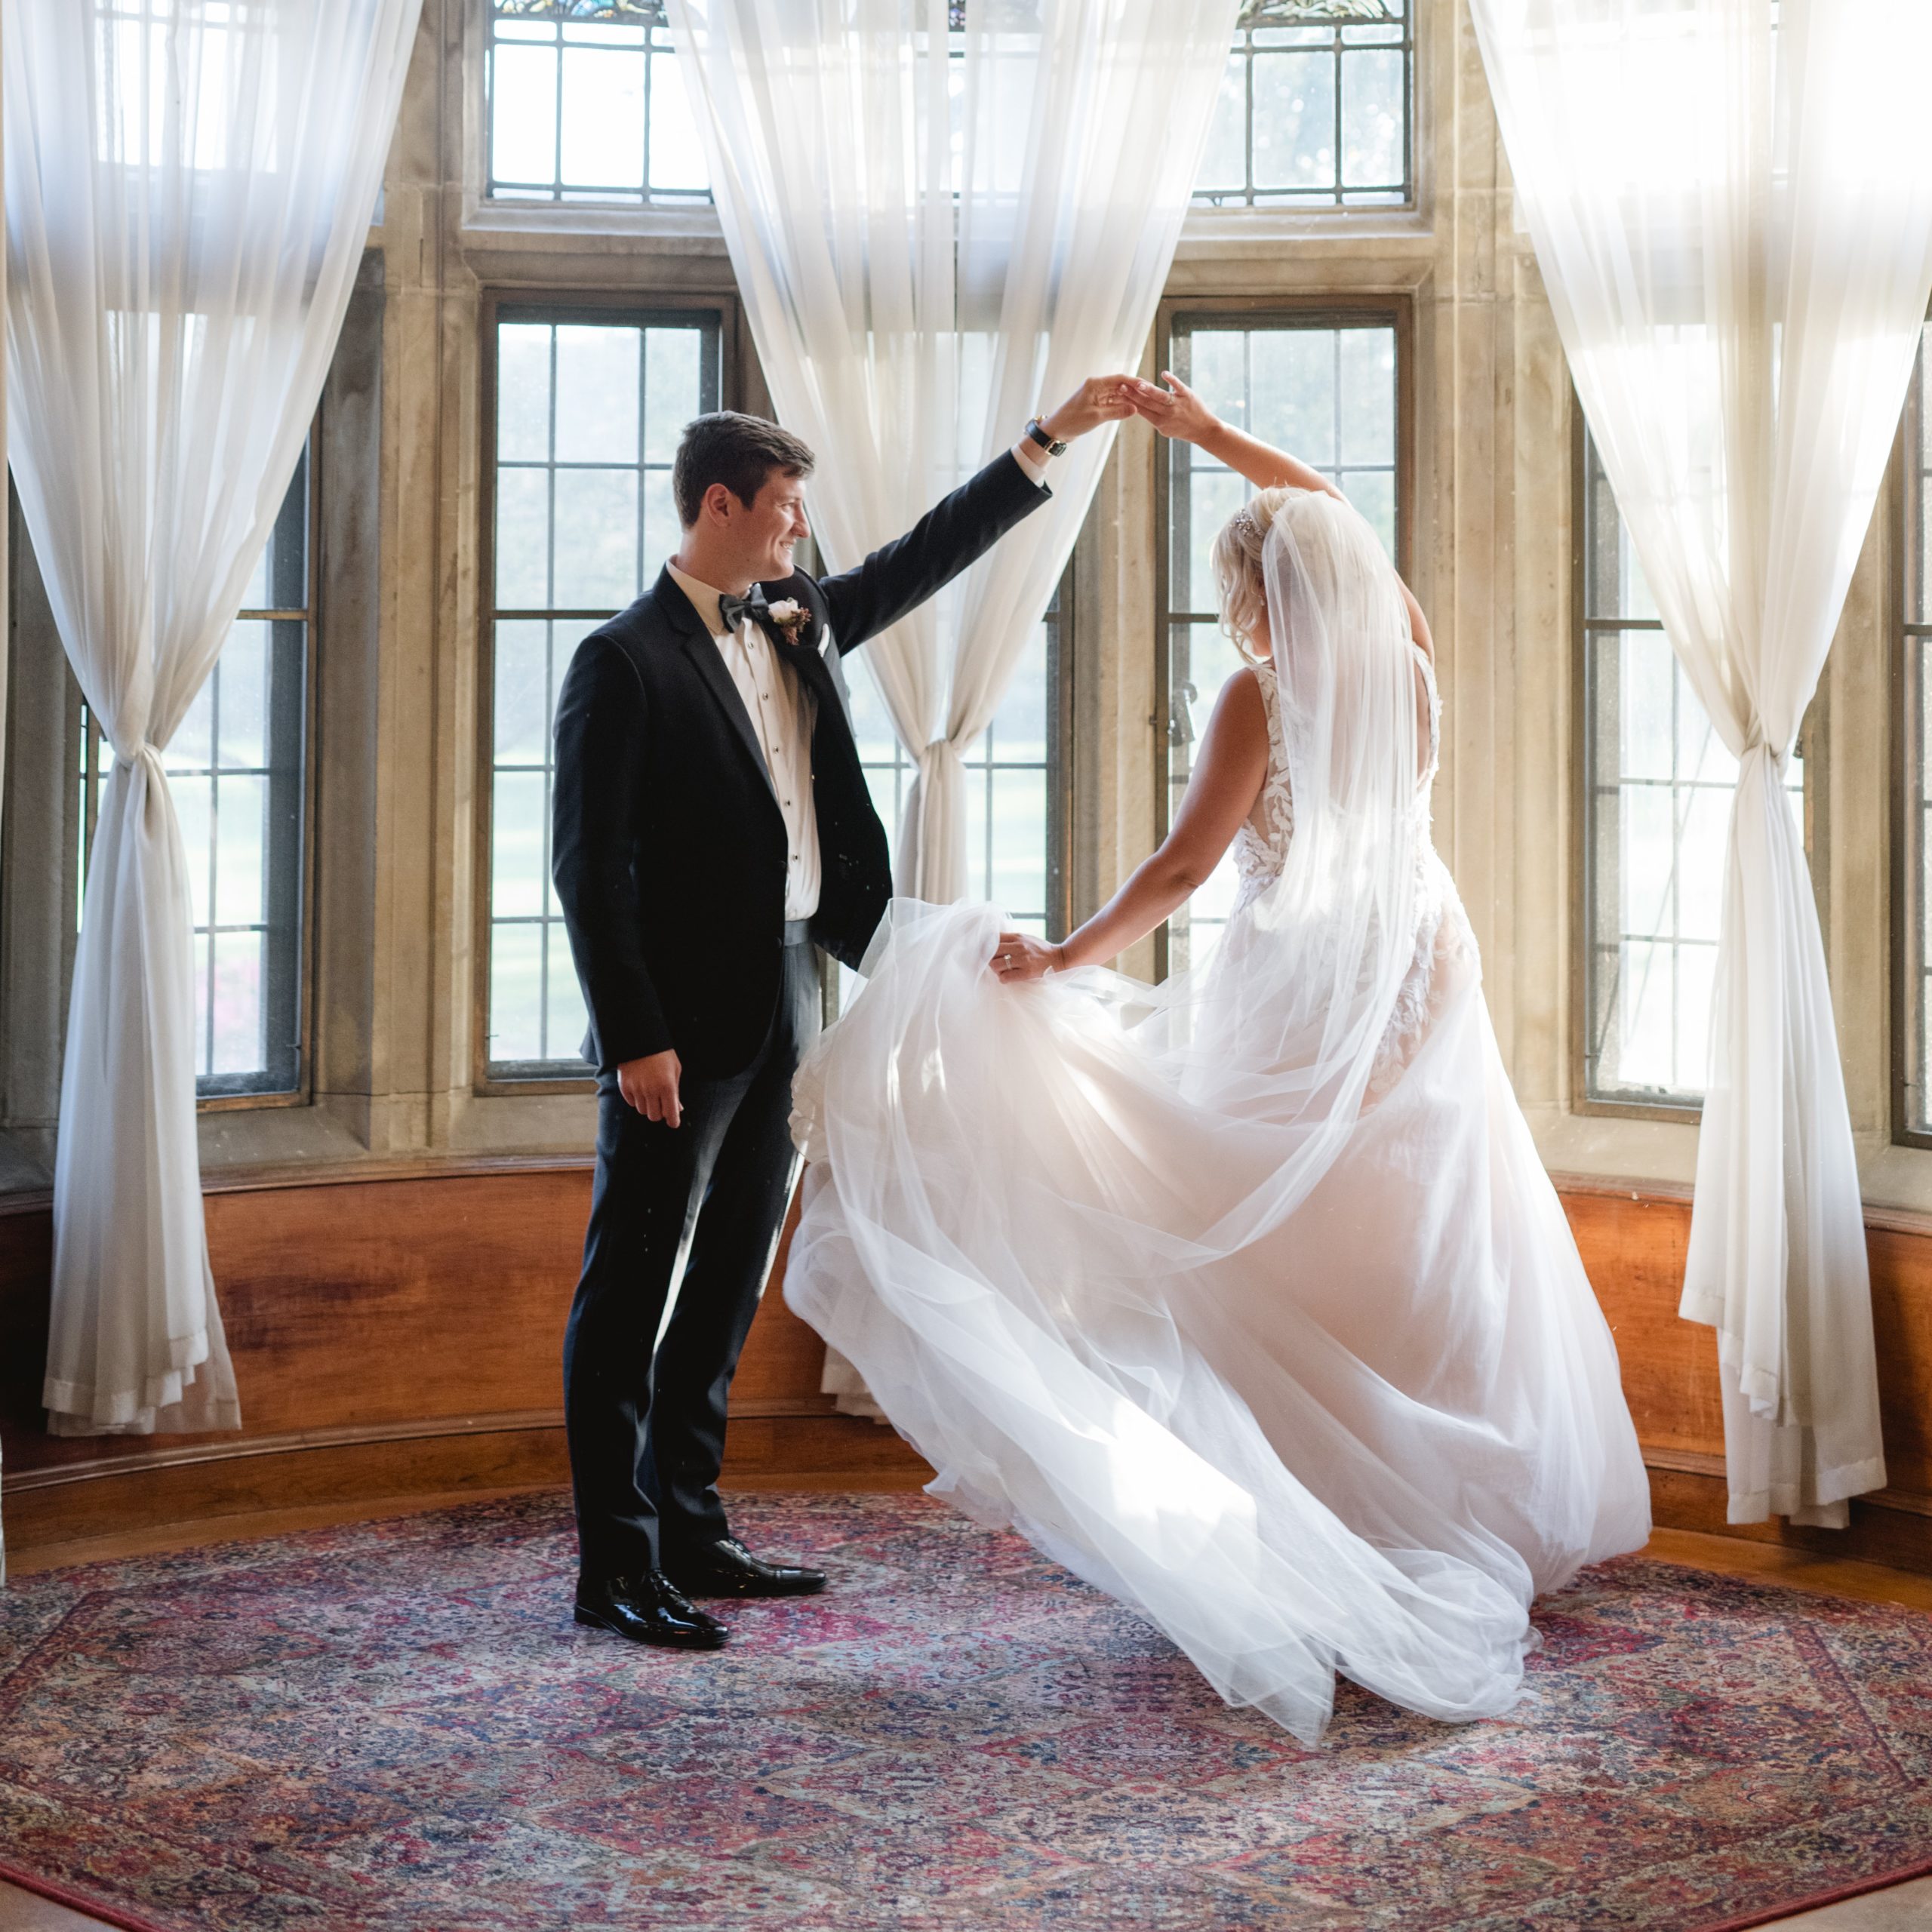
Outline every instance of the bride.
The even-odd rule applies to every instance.
[[[1429,832],[1439,716],[1426,623],[1367,525],[1313,470],[1215,420],[1183,384],[1134,386],[1137,408],[1163,432],[1201,444],[1258,487],[1215,541],[1224,626],[1248,661],[1222,691],[1172,832],[1103,910],[1058,946],[1000,930],[993,907],[897,901],[872,949],[866,984],[798,1072],[793,1130],[810,1162],[784,1293],[789,1304],[857,1367],[885,1413],[938,1471],[932,1490],[989,1525],[1008,1526],[1165,1631],[1229,1703],[1254,1705],[1309,1742],[1327,1721],[1337,1672],[1414,1711],[1452,1721],[1502,1712],[1518,1693],[1534,1596],[1647,1536],[1647,1490],[1609,1334],[1503,1069],[1482,996],[1476,943]],[[1198,969],[1148,987],[1102,965],[1180,907],[1233,844],[1241,890],[1220,946]]]

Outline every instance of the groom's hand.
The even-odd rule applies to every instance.
[[[621,1063],[617,1069],[620,1091],[626,1103],[648,1120],[663,1122],[674,1129],[681,1125],[681,1112],[678,1095],[681,1066],[675,1051],[669,1050]]]
[[[1070,441],[1106,422],[1121,420],[1137,413],[1130,377],[1121,374],[1091,377],[1041,421],[1041,426],[1055,441]]]

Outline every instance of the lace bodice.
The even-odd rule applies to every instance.
[[[1400,989],[1371,1074],[1366,1104],[1372,1105],[1393,1088],[1427,1037],[1431,1021],[1467,974],[1480,970],[1476,946],[1452,880],[1434,848],[1429,834],[1431,791],[1439,766],[1441,700],[1430,658],[1413,645],[1428,704],[1429,747],[1414,797],[1417,817],[1416,942],[1411,965]],[[1280,875],[1287,860],[1294,826],[1293,798],[1274,668],[1263,662],[1254,666],[1269,724],[1269,749],[1267,775],[1254,810],[1237,832],[1232,851],[1240,885],[1232,916],[1237,917]]]
[[[1420,808],[1426,818],[1428,814],[1428,801],[1439,765],[1441,701],[1431,657],[1413,641],[1411,645],[1425,685],[1429,708],[1429,748],[1425,767],[1417,784]]]
[[[1237,906],[1244,905],[1280,873],[1285,863],[1294,831],[1293,799],[1280,717],[1277,678],[1271,663],[1256,663],[1254,671],[1266,713],[1269,746],[1267,775],[1254,810],[1236,832],[1232,852],[1240,882]]]
[[[1269,746],[1267,774],[1255,808],[1236,832],[1232,854],[1240,882],[1236,909],[1246,904],[1280,873],[1286,862],[1294,823],[1291,785],[1280,715],[1277,677],[1272,664],[1263,661],[1253,666],[1266,715]],[[1429,746],[1424,768],[1417,784],[1417,808],[1426,828],[1422,844],[1426,848],[1430,791],[1439,764],[1441,703],[1430,659],[1418,646],[1411,645],[1425,685],[1429,708]]]

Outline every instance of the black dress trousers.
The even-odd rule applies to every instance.
[[[634,1574],[730,1532],[716,1487],[723,1457],[729,1386],[773,1260],[798,1165],[789,1137],[792,1076],[821,1023],[815,949],[808,942],[784,946],[781,989],[769,1033],[749,1065],[728,1078],[683,1077],[680,1126],[649,1121],[623,1100],[614,1070],[601,1072],[594,1193],[580,1274],[565,1340],[565,1397],[583,1572],[587,1578]]]

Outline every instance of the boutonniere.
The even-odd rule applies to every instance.
[[[797,645],[801,640],[811,620],[809,609],[797,599],[788,598],[769,605],[766,614],[768,621],[788,645]]]

